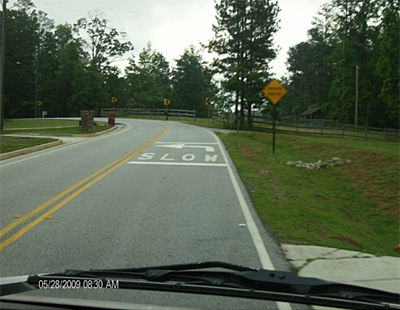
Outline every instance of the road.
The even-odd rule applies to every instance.
[[[218,137],[210,130],[180,123],[145,120],[118,120],[125,125],[121,130],[102,136],[0,162],[1,235],[0,252],[1,265],[0,276],[8,276],[63,271],[67,269],[82,269],[123,268],[215,260],[250,266],[284,270],[288,270],[289,266],[283,257],[279,247],[260,222],[225,150]],[[68,297],[91,298],[198,308],[255,308],[284,309],[289,305],[266,302],[204,296],[184,296],[168,293],[116,291],[93,291],[81,293],[70,291],[26,293]]]

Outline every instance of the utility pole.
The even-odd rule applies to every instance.
[[[38,70],[38,66],[37,64],[34,73],[35,71],[35,118],[38,118],[38,77],[39,75]]]
[[[35,97],[34,101],[35,109],[35,118],[39,117],[38,116],[38,103],[39,101],[38,96],[39,92],[38,89],[39,73],[37,65],[36,65],[35,69],[32,68],[25,64],[18,61],[16,63],[17,65],[21,65],[25,67],[35,75],[35,81],[31,83],[35,85]]]
[[[355,106],[355,125],[357,128],[358,122],[358,109],[359,91],[359,67],[357,64],[356,69],[356,89]]]
[[[1,19],[1,40],[0,61],[0,132],[4,131],[3,130],[4,108],[4,68],[5,60],[4,62],[5,56],[5,27],[6,9],[6,5],[8,0],[3,0],[3,3]]]

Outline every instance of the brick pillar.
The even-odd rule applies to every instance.
[[[94,121],[93,119],[94,115],[94,111],[90,110],[82,110],[81,113],[81,131],[84,132],[89,133],[93,133],[94,131]]]

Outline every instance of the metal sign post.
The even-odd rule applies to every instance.
[[[211,99],[208,97],[205,98],[205,103],[207,107],[208,115],[208,119],[210,119],[210,107],[212,103]]]
[[[168,108],[170,104],[170,99],[164,99],[164,104],[166,107],[166,119],[168,122]]]
[[[273,108],[273,155],[275,152],[275,134],[276,130],[275,132],[276,120],[276,106],[274,103]]]
[[[275,136],[276,128],[275,130],[276,124],[276,104],[287,92],[287,90],[280,84],[278,80],[274,79],[264,88],[262,92],[263,92],[266,97],[273,103],[273,153],[275,153]]]

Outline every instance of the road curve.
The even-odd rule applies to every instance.
[[[128,120],[119,120],[125,125],[122,130],[102,136],[9,160],[0,163],[1,242],[0,246],[1,276],[6,276],[63,271],[67,269],[83,269],[122,268],[215,260],[256,267],[284,270],[289,268],[276,242],[267,232],[256,215],[246,192],[225,149],[219,139],[211,130],[175,122]],[[129,292],[125,291],[79,292],[68,291],[29,293],[107,300],[127,301],[172,306],[216,309],[253,308],[285,309],[290,305],[236,299],[149,292]]]

